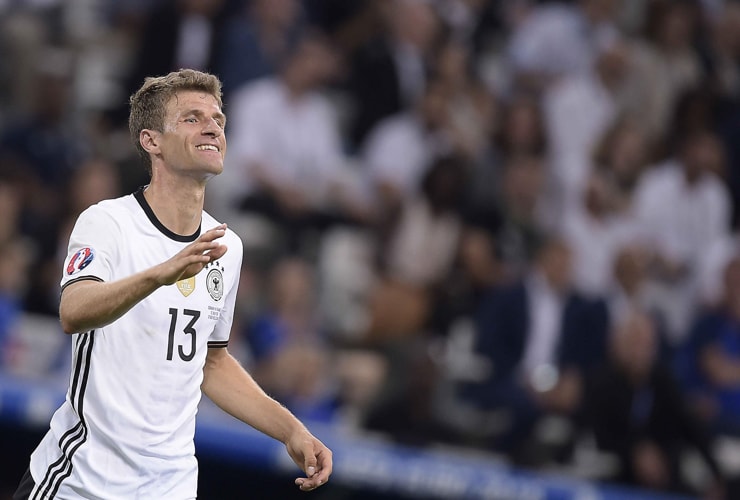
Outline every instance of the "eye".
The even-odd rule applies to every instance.
[[[198,120],[194,117],[188,117],[190,118],[186,118],[184,121],[188,123],[196,123],[197,121]]]

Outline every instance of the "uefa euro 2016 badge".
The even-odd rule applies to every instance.
[[[66,268],[66,273],[71,276],[83,270],[94,260],[95,254],[94,250],[88,246],[79,250],[71,256]]]
[[[206,284],[209,294],[213,300],[218,301],[222,298],[224,292],[223,273],[224,269],[217,260],[215,263],[210,263],[205,267],[209,268],[206,278]]]

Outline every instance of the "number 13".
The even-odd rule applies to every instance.
[[[191,344],[189,354],[184,352],[182,344],[178,345],[178,354],[183,361],[191,361],[194,357],[196,346],[196,332],[194,325],[200,315],[200,311],[187,309],[183,309],[183,315],[192,317],[183,330],[183,333],[190,335]],[[170,308],[169,313],[171,317],[168,340],[167,360],[172,360],[174,348],[174,338],[177,320],[178,309],[174,308]]]

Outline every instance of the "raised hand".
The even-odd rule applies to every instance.
[[[197,239],[171,258],[157,266],[157,281],[162,285],[170,285],[180,280],[189,278],[199,273],[207,264],[220,258],[226,253],[227,247],[216,240],[224,236],[226,232],[226,224],[222,224],[205,232]]]

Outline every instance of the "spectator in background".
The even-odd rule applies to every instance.
[[[532,7],[522,21],[513,26],[506,50],[512,73],[511,88],[524,87],[539,93],[562,77],[591,71],[597,56],[597,49],[617,37],[617,28],[614,21],[617,2],[613,0],[578,0],[574,2],[550,2]]]
[[[614,453],[619,460],[619,470],[613,479],[634,486],[644,487],[660,491],[689,494],[693,493],[680,467],[680,459],[684,450],[697,450],[710,470],[713,481],[705,491],[720,495],[722,491],[722,476],[718,465],[711,451],[709,436],[696,417],[687,406],[677,381],[670,370],[658,361],[659,341],[654,324],[646,314],[635,313],[621,320],[612,333],[609,352],[609,363],[601,369],[588,388],[587,404],[589,416],[599,448]]]
[[[613,329],[635,315],[648,315],[658,329],[661,348],[666,345],[664,320],[655,302],[654,293],[649,281],[649,252],[637,243],[630,241],[618,248],[610,267],[613,276],[613,280],[610,288],[605,295],[609,311],[609,323]]]
[[[383,223],[393,218],[406,199],[418,193],[425,171],[437,158],[457,152],[454,134],[451,129],[450,107],[448,106],[449,88],[437,80],[433,80],[428,83],[416,105],[410,110],[399,113],[380,121],[370,134],[362,150],[361,155],[369,185],[370,206],[374,209],[376,219]]]
[[[14,239],[0,243],[0,367],[12,370],[20,368],[20,366],[13,366],[21,357],[18,351],[22,346],[17,343],[17,329],[23,310],[23,299],[28,288],[27,275],[29,271],[33,253],[27,240],[21,239]]]
[[[693,44],[701,18],[700,8],[695,1],[654,0],[649,3],[643,38],[633,44],[635,73],[640,82],[640,95],[636,96],[635,106],[639,109],[642,123],[652,138],[661,138],[666,136],[677,100],[683,92],[696,86],[702,77],[702,70],[699,55]]]
[[[29,243],[20,234],[20,219],[22,203],[19,190],[10,182],[0,179],[0,213],[4,215],[0,219],[0,367],[7,369],[12,369],[16,354],[15,329],[23,309],[23,299],[28,286],[27,276],[33,253]]]
[[[737,63],[737,59],[740,54],[740,5],[735,2],[722,2],[722,12],[711,21],[709,37],[711,49],[708,54],[710,61],[711,77],[718,86],[720,93],[730,98],[737,99],[740,95],[740,69]]]
[[[462,230],[461,204],[467,171],[465,162],[455,157],[445,157],[434,161],[423,176],[420,192],[407,198],[391,228],[386,242],[380,246],[379,255],[380,266],[379,281],[372,293],[369,304],[370,322],[366,336],[371,342],[385,343],[392,339],[417,336],[429,323],[435,301],[442,291],[457,254]]]
[[[544,239],[547,228],[547,176],[543,156],[527,153],[504,156],[496,179],[491,179],[492,186],[473,186],[474,193],[466,201],[465,214],[466,230],[463,237],[461,259],[463,267],[474,273],[471,277],[478,286],[502,280],[506,282],[519,279],[526,273],[530,266],[537,248]],[[487,197],[479,195],[485,189],[491,194]],[[477,184],[482,184],[485,179],[478,178]],[[480,175],[479,170],[473,175]]]
[[[294,258],[277,263],[268,280],[268,302],[263,312],[248,325],[246,335],[252,358],[252,373],[261,386],[285,405],[300,418],[329,422],[333,420],[339,403],[331,361],[332,355],[321,326],[313,293],[315,286],[313,272],[307,262]]]
[[[718,174],[724,170],[724,154],[722,145],[714,134],[708,131],[700,131],[686,137],[675,157],[654,167],[643,175],[638,184],[635,196],[635,209],[640,231],[645,239],[645,243],[655,256],[651,278],[661,289],[662,308],[666,318],[669,336],[674,345],[680,343],[685,337],[699,297],[699,270],[706,251],[715,242],[727,237],[730,231],[731,202],[729,192]]]
[[[250,81],[273,75],[278,71],[284,57],[291,52],[291,47],[297,40],[302,27],[300,2],[293,0],[254,0],[247,3],[238,14],[227,21],[224,27],[223,43],[217,58],[217,69],[224,84],[224,93],[228,101],[233,91]]]
[[[0,160],[3,164],[4,174],[13,179],[13,186],[20,191],[21,209],[20,232],[28,237],[34,248],[32,269],[40,269],[55,257],[57,239],[63,211],[63,195],[67,184],[89,152],[84,128],[74,125],[72,114],[74,109],[72,90],[74,75],[74,63],[72,53],[56,48],[48,48],[37,62],[33,91],[35,96],[34,106],[30,114],[18,117],[0,133]],[[33,294],[29,294],[24,305],[27,310],[53,315],[57,314],[56,307],[46,307],[43,300],[39,302]],[[47,288],[48,284],[35,274],[29,278],[29,289]]]
[[[521,157],[534,157],[545,158],[548,151],[541,108],[538,99],[534,96],[522,93],[512,96],[501,103],[500,110],[492,127],[491,141],[485,159],[473,164],[473,171],[470,177],[470,184],[468,196],[467,211],[479,218],[485,218],[484,214],[497,211],[504,175],[505,165],[513,159]]]
[[[535,155],[545,155],[548,151],[547,135],[545,130],[541,106],[539,101],[535,95],[523,92],[514,95],[507,99],[502,107],[500,123],[494,138],[494,148],[500,156]]]
[[[740,128],[740,5],[736,2],[723,2],[721,14],[714,18],[710,27],[709,40],[709,48],[703,56],[708,59],[709,74],[705,79],[718,93],[719,106],[717,110],[718,132],[725,145],[728,157],[727,180],[733,198],[733,220],[736,226],[740,218],[740,145],[737,140]]]
[[[17,117],[0,132],[0,157],[10,170],[26,178],[26,192],[23,198],[30,203],[46,203],[48,208],[39,213],[40,218],[49,217],[57,209],[48,205],[58,203],[59,194],[58,190],[85,156],[85,141],[81,130],[70,126],[75,103],[73,99],[74,71],[73,52],[60,48],[47,46],[37,61],[32,86],[33,106],[29,113]]]
[[[508,414],[508,428],[494,439],[493,447],[521,458],[536,423],[546,415],[561,415],[574,424],[582,408],[584,383],[605,357],[607,318],[605,304],[585,300],[574,293],[571,282],[572,254],[564,242],[554,237],[542,243],[530,273],[517,282],[493,290],[480,302],[475,318],[477,337],[476,353],[487,358],[491,367],[489,376],[480,384],[471,384],[466,391],[470,402],[480,409],[500,409]]]
[[[0,174],[0,211],[3,215],[0,219],[0,242],[5,243],[17,238],[20,232],[21,217],[22,211],[22,192],[19,186],[11,179],[5,178],[4,174]]]
[[[145,77],[155,74],[162,74],[182,68],[210,71],[214,71],[217,55],[220,51],[220,41],[225,19],[223,15],[226,0],[167,0],[162,2],[146,14],[134,58],[133,67],[126,89],[130,93],[141,85]]]
[[[484,85],[474,68],[469,46],[459,39],[449,36],[436,49],[433,60],[432,73],[437,81],[447,89],[447,95],[450,132],[455,137],[458,153],[472,161],[482,161],[492,134],[496,107],[495,98]]]
[[[284,249],[292,252],[301,251],[308,231],[321,231],[341,217],[336,208],[346,202],[345,208],[350,206],[350,197],[342,197],[342,186],[347,177],[346,160],[341,146],[337,118],[330,103],[320,90],[334,77],[337,67],[337,57],[323,36],[317,33],[306,33],[285,59],[279,75],[259,80],[244,86],[234,94],[230,106],[230,127],[228,133],[233,147],[225,176],[218,185],[226,191],[225,197],[241,211],[265,217],[276,225],[285,244]]]
[[[119,181],[117,167],[103,158],[93,157],[80,163],[80,164],[64,185],[64,191],[67,195],[58,215],[59,224],[55,233],[47,236],[51,245],[51,237],[56,238],[51,247],[44,249],[43,260],[36,263],[35,279],[29,284],[26,302],[27,309],[56,315],[59,305],[59,294],[56,288],[59,278],[59,263],[65,259],[67,249],[66,245],[75,220],[83,210],[100,201],[121,195],[122,191]]]
[[[683,351],[682,367],[689,394],[715,432],[740,436],[740,365],[740,257],[736,254],[725,266],[722,299],[717,307],[705,309],[697,315]]]
[[[543,157],[530,155],[510,157],[503,168],[498,210],[495,217],[482,215],[483,218],[487,218],[502,265],[505,279],[520,279],[527,271],[531,265],[539,247],[545,239],[545,199],[546,175]]]
[[[594,171],[607,184],[616,212],[629,215],[634,212],[634,193],[641,175],[646,169],[652,157],[652,144],[647,135],[644,128],[633,118],[619,120],[603,135],[594,154]]]
[[[623,40],[615,40],[601,46],[592,69],[562,79],[552,85],[543,96],[543,106],[546,130],[550,147],[554,194],[554,202],[560,210],[568,210],[567,204],[579,201],[586,182],[593,168],[592,163],[593,155],[601,138],[617,119],[628,111],[632,86],[630,63],[630,52]]]
[[[573,251],[575,260],[578,264],[574,269],[574,286],[579,292],[591,297],[603,297],[612,286],[612,264],[620,248],[637,237],[637,224],[633,215],[627,212],[618,212],[614,193],[610,190],[610,186],[602,176],[594,173],[590,177],[585,188],[580,206],[576,205],[562,215],[562,232]]]
[[[347,87],[354,106],[351,130],[349,135],[352,145],[356,148],[361,147],[367,135],[381,119],[413,107],[423,93],[427,83],[427,77],[433,45],[440,29],[440,22],[430,2],[423,0],[389,0],[383,12],[384,26],[378,36],[359,48],[352,58]]]

